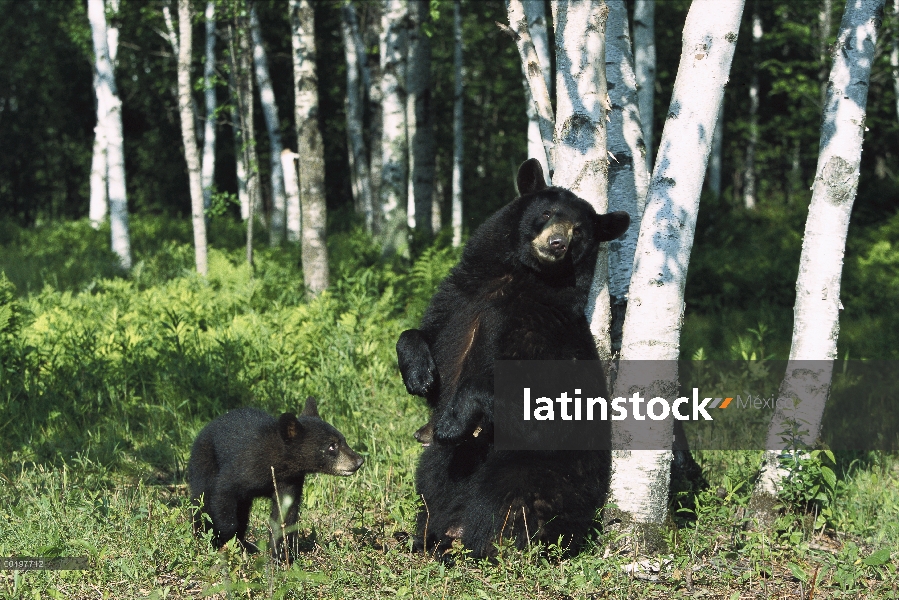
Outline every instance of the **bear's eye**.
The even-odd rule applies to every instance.
[[[336,442],[332,442],[329,446],[328,449],[328,453],[331,454],[336,454],[337,452],[337,448],[338,446]]]
[[[548,220],[551,216],[551,215],[550,211],[545,211],[542,215],[543,220]]]
[[[573,231],[573,234],[576,236],[580,236],[582,233],[582,229],[579,227],[575,227]]]

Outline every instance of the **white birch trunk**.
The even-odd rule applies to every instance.
[[[279,113],[271,83],[266,52],[264,48],[258,17],[254,2],[249,2],[250,29],[253,43],[253,59],[257,84],[271,148],[270,158],[272,203],[270,223],[270,242],[274,247],[281,243],[285,230],[286,199],[283,184],[284,179],[280,158],[282,147]]]
[[[758,0],[753,0],[752,27],[752,51],[753,57],[752,74],[749,89],[750,102],[749,113],[749,140],[746,150],[746,159],[744,175],[744,207],[749,210],[755,209],[757,201],[757,189],[755,157],[758,140],[759,79],[758,75],[759,61],[759,44],[763,33]]]
[[[433,235],[432,220],[435,168],[435,151],[432,110],[431,69],[431,42],[424,29],[430,18],[430,0],[409,0],[409,25],[406,116],[409,151],[409,179],[407,197],[407,225],[429,239]]]
[[[694,0],[686,19],[680,61],[671,102],[650,187],[639,234],[625,322],[619,371],[612,396],[629,396],[638,390],[645,398],[676,396],[679,346],[687,268],[692,247],[701,189],[711,147],[711,137],[734,53],[744,0]],[[613,431],[613,472],[611,484],[611,500],[616,503],[623,522],[640,538],[639,548],[651,551],[665,546],[661,532],[667,513],[667,500],[672,454],[672,420],[647,422],[633,431],[625,422]],[[637,448],[657,448],[662,450],[627,450],[630,441]],[[656,373],[648,377],[650,364],[656,365]],[[658,361],[637,366],[635,361]]]
[[[654,148],[654,139],[653,130],[656,57],[654,25],[655,0],[636,0],[634,7],[634,56],[635,68],[638,90],[638,103],[643,133],[643,138],[646,149],[646,161],[648,170],[652,171]]]
[[[253,95],[252,54],[246,17],[236,16],[229,30],[230,70],[230,82],[235,103],[232,114],[235,124],[235,140],[237,160],[237,172],[239,189],[243,180],[246,199],[241,198],[241,212],[247,226],[246,243],[246,255],[247,263],[252,266],[253,262],[254,225],[257,218],[262,222],[258,165],[258,159],[255,145]]]
[[[547,88],[551,88],[551,58],[548,37],[546,8],[544,0],[522,0],[529,31]],[[545,174],[549,174],[549,166],[546,160],[546,153],[540,133],[538,115],[529,86],[525,64],[522,62],[523,82],[527,104],[528,130],[527,136],[528,144],[528,152],[526,156],[535,158],[539,161]]]
[[[712,147],[709,162],[706,185],[716,199],[720,197],[721,193],[722,169],[723,126],[723,119],[724,97],[722,100],[716,122],[712,142]]]
[[[111,230],[111,246],[124,268],[130,269],[131,263],[123,142],[121,114],[121,102],[117,93],[107,31],[105,8],[103,0],[88,0],[88,15],[91,27],[98,83],[97,87],[98,105],[105,107],[105,116],[102,127],[106,141],[107,183]]]
[[[808,433],[799,436],[803,445],[812,445],[818,436],[825,406],[830,390],[833,362],[837,357],[841,275],[850,216],[857,189],[866,116],[866,104],[879,20],[885,0],[848,0],[832,56],[833,64],[829,78],[816,173],[803,241],[798,277],[792,343],[786,373],[777,397],[798,399],[798,406],[791,408],[778,404],[769,428],[766,453],[761,475],[753,495],[753,507],[760,518],[767,521],[786,472],[779,468],[778,456],[798,449],[791,443],[784,442],[783,432],[791,429],[794,424]]]
[[[323,140],[319,125],[318,83],[316,65],[316,58],[314,10],[310,0],[291,0],[290,9],[291,14],[295,95],[295,117],[297,130],[298,152],[302,159],[299,163],[300,191],[302,214],[301,256],[305,286],[311,295],[317,295],[327,288],[329,280],[329,268],[326,241],[326,209]]]
[[[96,230],[106,218],[108,211],[107,180],[107,157],[106,122],[108,110],[105,104],[104,94],[100,91],[100,80],[96,73],[95,66],[94,83],[94,88],[97,99],[97,124],[94,130],[95,134],[90,177],[90,189],[89,220]]]
[[[301,218],[300,209],[301,201],[298,172],[296,166],[296,162],[300,155],[286,148],[281,151],[281,164],[284,175],[284,185],[287,202],[287,242],[300,242],[301,228]]]
[[[568,189],[591,204],[599,215],[608,212],[607,112],[609,108],[605,72],[605,30],[609,9],[602,0],[575,0],[568,2],[553,2],[552,7],[555,33],[556,83],[557,96],[554,141],[554,184]],[[606,360],[612,357],[609,331],[611,320],[609,293],[608,248],[601,245],[587,305],[587,316],[600,359]]]
[[[195,251],[195,261],[197,272],[205,276],[207,272],[207,244],[203,192],[200,161],[196,139],[194,105],[191,101],[193,92],[191,77],[192,41],[192,26],[189,0],[178,0],[179,49],[177,67],[179,109],[182,135],[188,172]]]
[[[216,130],[216,92],[214,80],[215,74],[215,55],[216,33],[215,4],[214,0],[208,0],[206,7],[205,17],[206,35],[204,74],[205,106],[205,124],[203,138],[203,149],[201,178],[204,196],[204,208],[210,208],[211,198],[214,181]]]
[[[370,235],[373,231],[374,217],[374,208],[372,184],[368,164],[368,156],[363,135],[364,112],[363,93],[366,78],[362,76],[366,68],[363,62],[365,57],[354,6],[348,2],[342,6],[342,35],[347,65],[347,92],[346,103],[348,150],[354,200],[357,210],[363,215],[366,230]]]
[[[368,118],[368,137],[370,141],[369,156],[369,172],[372,186],[373,208],[373,231],[379,237],[383,229],[383,215],[381,209],[381,188],[383,173],[383,155],[381,149],[383,130],[382,79],[381,57],[383,56],[382,31],[384,2],[374,2],[369,5],[369,11],[375,12],[370,7],[376,7],[381,13],[363,32],[369,35],[361,41],[371,38],[370,42],[362,48],[371,47],[376,39],[379,50],[378,60],[373,60],[363,51],[360,55],[360,65],[368,106],[366,114]]]
[[[529,31],[528,21],[522,0],[505,0],[510,26],[509,32],[516,44],[521,62],[525,67],[525,74],[536,113],[538,126],[543,145],[547,168],[545,172],[547,183],[553,186],[554,168],[554,131],[555,125],[547,81],[549,75],[544,75],[544,69],[549,72],[549,65],[542,66]]]
[[[452,178],[451,224],[453,232],[452,239],[453,248],[461,246],[462,230],[463,134],[463,47],[461,5],[461,0],[454,0],[454,99],[453,122],[453,155]]]
[[[630,41],[626,3],[622,0],[606,0],[610,10],[606,30],[606,73],[611,104],[610,121],[608,127],[608,149],[612,156],[609,163],[609,212],[625,210],[631,217],[629,228],[623,236],[609,243],[609,290],[612,310],[611,339],[611,350],[614,356],[620,351],[622,330],[637,240],[649,181],[638,102],[638,92]]]
[[[826,89],[828,74],[829,55],[828,54],[828,43],[831,29],[832,13],[832,0],[823,0],[821,11],[819,13],[819,60],[820,64],[819,75],[820,97],[822,111],[826,105]]]
[[[408,250],[407,207],[408,146],[405,97],[406,73],[408,0],[384,0],[380,46],[381,52],[381,105],[382,109],[380,202],[381,206],[381,237],[385,254],[398,253],[405,256]]]
[[[894,32],[890,57],[890,61],[892,73],[894,88],[896,107],[897,119],[899,119],[899,32]],[[893,0],[893,7],[894,23],[899,23],[899,0]]]

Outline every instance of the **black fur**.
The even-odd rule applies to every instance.
[[[207,424],[195,439],[188,466],[188,474],[192,499],[198,507],[194,520],[195,531],[200,532],[208,527],[203,512],[209,516],[214,534],[213,544],[218,548],[235,536],[245,548],[255,552],[255,547],[245,539],[253,498],[264,497],[271,499],[271,518],[274,525],[283,524],[288,531],[296,524],[306,473],[350,475],[362,465],[363,459],[348,446],[344,437],[339,431],[319,418],[315,398],[309,398],[299,418],[290,413],[284,413],[277,419],[259,409],[243,408],[231,411]],[[273,557],[281,558],[285,552],[280,526],[274,526],[270,546]],[[294,548],[295,533],[287,532],[287,548]],[[272,467],[277,485],[277,501],[273,479]]]
[[[491,554],[495,540],[512,537],[523,548],[529,539],[578,547],[606,493],[609,463],[608,453],[539,452],[503,453],[493,451],[493,365],[499,359],[544,360],[597,359],[595,345],[584,313],[600,242],[619,237],[630,222],[625,212],[598,216],[590,205],[567,190],[546,185],[538,162],[532,158],[521,166],[517,182],[522,195],[495,213],[471,237],[460,261],[440,287],[429,306],[419,329],[404,332],[397,345],[398,361],[408,392],[425,397],[432,408],[433,439],[421,457],[415,481],[426,505],[419,517],[419,539],[428,547],[444,548],[459,536],[476,557]]]

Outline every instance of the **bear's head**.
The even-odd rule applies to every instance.
[[[529,159],[520,166],[517,178],[521,216],[519,220],[519,260],[534,270],[546,273],[569,270],[586,258],[594,256],[599,243],[615,239],[624,234],[630,222],[628,213],[620,212],[598,215],[590,204],[566,189],[547,186],[540,163],[535,159]]]
[[[317,409],[317,402],[315,398],[309,397],[299,418],[291,413],[285,413],[280,416],[278,424],[279,432],[284,444],[284,460],[287,466],[284,472],[290,477],[296,476],[302,473],[319,473],[346,476],[351,475],[362,466],[364,459],[349,447],[343,435],[335,428],[320,418]]]

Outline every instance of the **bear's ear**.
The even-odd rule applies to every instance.
[[[317,408],[317,401],[315,397],[309,396],[306,401],[304,409],[300,416],[319,417],[319,414]]]
[[[539,191],[547,187],[544,176],[542,167],[539,161],[535,158],[531,158],[524,162],[519,168],[517,176],[517,184],[519,195],[525,195]]]
[[[618,211],[602,215],[596,215],[594,223],[596,240],[602,242],[613,240],[619,237],[625,233],[630,223],[630,217],[625,211]]]
[[[278,422],[279,432],[282,438],[285,442],[289,442],[298,436],[302,427],[296,416],[291,413],[283,413],[280,417]]]

